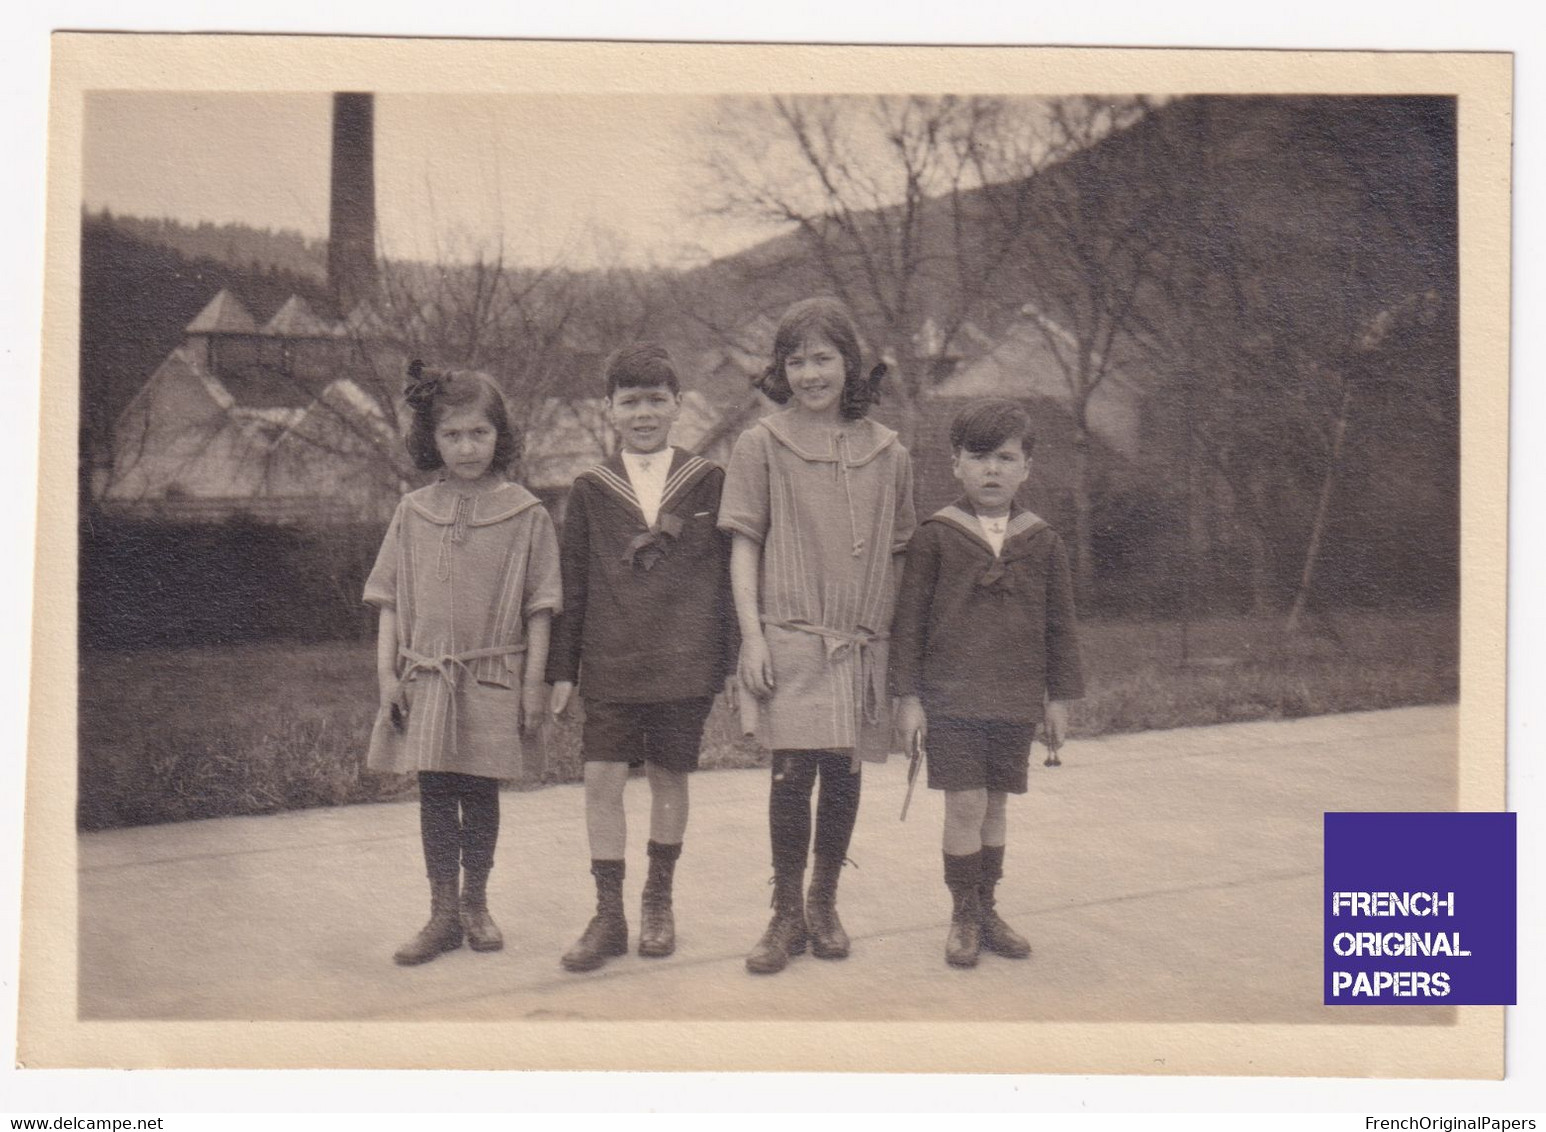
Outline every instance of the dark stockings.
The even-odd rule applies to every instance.
[[[811,840],[811,794],[818,775],[821,783],[817,806],[814,850],[817,856],[841,861],[846,855],[856,820],[860,795],[861,774],[851,769],[852,753],[845,750],[774,750],[772,764],[772,783],[769,812],[774,874],[804,874]]]
[[[419,773],[421,832],[428,876],[433,880],[458,880],[460,867],[487,872],[492,867],[499,826],[498,779],[450,772],[423,772]]]

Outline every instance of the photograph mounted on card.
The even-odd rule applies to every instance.
[[[1351,951],[1481,940],[1480,927],[1384,926],[1351,893],[1465,889],[1377,869],[1335,833],[1350,815],[1484,818],[1503,813],[1511,59],[1507,55],[597,43],[59,34],[53,46],[43,433],[39,589],[27,810],[20,1056],[28,1065],[878,1071],[1498,1077],[1506,988],[1390,997],[1385,989],[1463,985],[1468,968]]]

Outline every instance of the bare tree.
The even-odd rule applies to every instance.
[[[776,97],[765,101],[725,100],[719,106],[705,159],[712,188],[709,212],[786,227],[814,270],[790,272],[788,262],[765,263],[764,273],[829,291],[847,304],[876,339],[870,346],[897,368],[893,387],[901,398],[904,433],[910,433],[918,399],[938,375],[934,364],[990,299],[1001,304],[1000,269],[1015,256],[1034,214],[1027,178],[1059,154],[1044,137],[1045,108],[1037,101],[969,97]]]
[[[1221,555],[1237,543],[1247,562],[1249,598],[1253,613],[1264,614],[1270,603],[1273,578],[1268,532],[1273,516],[1263,471],[1281,464],[1258,458],[1276,437],[1291,429],[1275,406],[1295,391],[1293,336],[1279,333],[1284,323],[1267,317],[1262,307],[1271,290],[1260,251],[1242,236],[1241,201],[1217,190],[1217,151],[1206,103],[1151,120],[1153,139],[1144,175],[1161,206],[1150,215],[1156,252],[1132,317],[1133,339],[1158,377],[1149,412],[1165,417],[1169,452],[1184,459],[1184,544],[1181,554],[1183,627],[1204,594],[1217,593]]]
[[[1023,307],[1034,316],[1067,382],[1067,402],[1074,425],[1074,564],[1078,589],[1088,595],[1092,573],[1089,404],[1110,368],[1151,262],[1151,197],[1144,192],[1117,192],[1087,151],[1141,119],[1150,107],[1144,100],[1111,98],[1019,99],[977,97],[772,98],[766,102],[726,101],[719,109],[707,162],[714,190],[713,212],[786,226],[814,269],[801,276],[844,300],[875,336],[875,350],[896,364],[903,436],[912,439],[919,399],[948,368],[942,364],[972,319],[998,319]]]
[[[349,312],[340,338],[309,343],[300,349],[310,360],[303,366],[269,365],[269,380],[292,385],[295,408],[256,413],[231,404],[223,432],[241,436],[243,477],[272,495],[306,494],[306,485],[331,484],[330,493],[353,501],[362,511],[380,510],[418,478],[402,443],[410,422],[402,396],[408,361],[418,357],[433,364],[484,370],[504,389],[515,426],[526,432],[553,423],[555,403],[572,407],[595,397],[598,358],[625,329],[629,314],[642,317],[629,303],[630,281],[606,272],[577,272],[555,264],[539,268],[511,267],[497,254],[450,265],[382,262],[376,299]],[[572,414],[583,427],[596,415],[582,411]],[[594,435],[597,451],[606,451],[607,436]]]
[[[1119,352],[1135,332],[1139,297],[1158,267],[1163,229],[1158,217],[1164,200],[1143,172],[1156,156],[1135,131],[1122,140],[1139,154],[1118,179],[1111,176],[1112,163],[1096,144],[1137,123],[1150,109],[1143,99],[1075,97],[1049,101],[1040,147],[1054,164],[1026,185],[1027,200],[993,231],[998,239],[1024,257],[1011,279],[1049,354],[1055,359],[1066,383],[1073,433],[1073,569],[1077,593],[1087,599],[1093,584],[1090,403],[1113,371]]]
[[[1374,171],[1366,145],[1400,146],[1400,132],[1377,128],[1401,119],[1376,113],[1352,118],[1339,106],[1320,103],[1243,107],[1225,101],[1198,98],[1151,122],[1155,157],[1145,176],[1160,202],[1154,226],[1159,254],[1136,306],[1133,337],[1158,372],[1164,412],[1184,441],[1188,541],[1185,570],[1212,587],[1243,559],[1250,608],[1261,616],[1293,594],[1290,630],[1306,611],[1348,454],[1350,430],[1378,426],[1390,403],[1424,416],[1424,431],[1444,435],[1443,390],[1422,387],[1426,374],[1388,360],[1387,330],[1432,322],[1444,265],[1427,262],[1438,242],[1426,213],[1440,212],[1386,163]],[[1245,114],[1263,137],[1297,134],[1320,142],[1288,158],[1228,145]]]
[[[1346,436],[1352,412],[1354,395],[1362,385],[1369,383],[1367,360],[1378,353],[1391,335],[1408,324],[1431,321],[1435,316],[1439,301],[1436,292],[1430,290],[1405,296],[1398,303],[1379,312],[1365,323],[1343,365],[1327,371],[1326,377],[1338,392],[1336,413],[1329,423],[1331,439],[1293,601],[1286,619],[1286,632],[1295,632],[1309,604],[1317,564],[1326,527],[1332,494],[1342,470]]]

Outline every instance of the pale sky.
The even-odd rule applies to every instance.
[[[730,252],[773,234],[772,230],[706,220],[695,212],[695,138],[712,115],[713,99],[682,96],[593,96],[387,95],[375,98],[378,228],[387,255],[424,260],[459,259],[500,246],[519,262],[594,264],[616,254],[628,263],[676,263]],[[89,208],[186,221],[238,222],[325,237],[327,228],[331,98],[328,94],[101,92],[87,98],[83,199]]]

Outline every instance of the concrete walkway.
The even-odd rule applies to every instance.
[[[768,920],[767,771],[707,772],[694,777],[688,847],[677,872],[678,953],[663,961],[627,956],[588,976],[563,973],[557,959],[586,924],[592,900],[579,787],[503,795],[503,825],[490,902],[509,942],[502,953],[454,952],[418,969],[395,968],[390,952],[422,924],[427,908],[415,804],[365,806],[114,831],[80,837],[79,1013],[82,1019],[258,1020],[761,1019],[1434,1023],[1452,1016],[1444,1008],[1321,1008],[1321,815],[1324,810],[1452,810],[1456,799],[1456,710],[1446,706],[1112,737],[1069,744],[1059,770],[1033,763],[1030,794],[1010,801],[1009,857],[1000,903],[1006,917],[1032,939],[1036,954],[1020,963],[987,956],[976,970],[949,970],[942,961],[949,902],[940,874],[941,795],[919,786],[906,824],[897,821],[905,786],[905,762],[866,768],[861,812],[839,903],[855,952],[843,963],[800,957],[779,977],[748,976],[742,960]],[[629,784],[630,851],[627,899],[633,928],[644,871],[649,789],[638,779]]]

